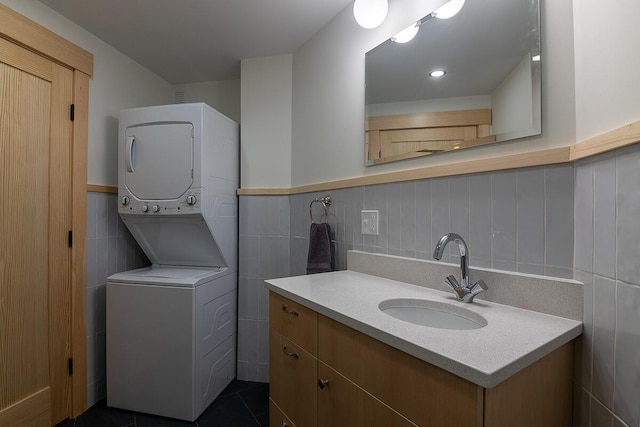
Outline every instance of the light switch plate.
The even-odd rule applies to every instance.
[[[379,235],[379,210],[361,210],[361,233],[368,235]]]

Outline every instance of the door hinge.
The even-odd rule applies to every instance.
[[[70,107],[70,120],[73,121],[74,121],[75,115],[75,104],[71,104]]]
[[[74,231],[70,230],[68,232],[68,247],[71,248],[73,244],[73,232]]]
[[[69,358],[68,361],[68,375],[71,376],[73,375],[73,358]]]

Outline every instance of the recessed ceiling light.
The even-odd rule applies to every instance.
[[[429,76],[434,78],[443,77],[446,73],[446,71],[444,70],[434,70],[429,73]]]

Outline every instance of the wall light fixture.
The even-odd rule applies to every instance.
[[[354,2],[353,11],[356,22],[362,27],[366,29],[373,29],[380,25],[386,18],[388,10],[388,0],[355,0]]]

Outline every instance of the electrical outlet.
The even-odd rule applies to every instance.
[[[379,223],[378,221],[379,211],[377,210],[361,210],[361,233],[368,235],[379,235],[379,231],[378,227]]]

